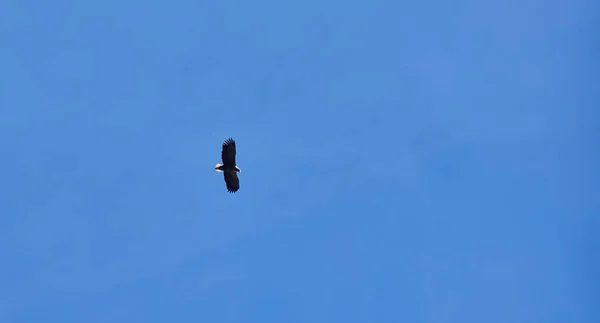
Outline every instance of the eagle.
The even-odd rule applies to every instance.
[[[216,172],[224,172],[224,178],[228,192],[233,193],[238,191],[240,186],[239,183],[238,172],[242,172],[240,168],[236,166],[236,142],[231,138],[229,138],[223,142],[222,147],[222,151],[221,155],[223,164],[218,163],[215,167]]]

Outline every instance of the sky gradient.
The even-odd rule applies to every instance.
[[[121,1],[0,1],[0,323],[219,322],[285,323],[303,322],[478,323],[600,323],[599,153],[600,95],[600,4],[591,0],[397,1]],[[235,195],[227,193],[222,175],[212,169],[220,160],[221,143],[230,136],[237,140],[241,187]]]

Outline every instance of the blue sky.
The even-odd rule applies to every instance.
[[[598,152],[600,81],[598,29],[600,6],[592,1],[390,1],[126,1],[3,1],[0,5],[0,319],[1,323],[37,322],[84,323],[133,322],[357,322],[464,323],[599,322],[600,181]],[[212,169],[220,160],[220,144],[229,136],[237,139],[241,187],[237,194],[227,194],[222,175]]]

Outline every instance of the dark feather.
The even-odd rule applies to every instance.
[[[222,148],[222,161],[225,168],[232,168],[236,166],[236,145],[235,141],[231,138],[229,138],[223,143]]]
[[[224,177],[226,185],[228,192],[232,193],[238,191],[240,186],[239,183],[239,179],[236,171],[234,170],[228,170],[224,171]]]

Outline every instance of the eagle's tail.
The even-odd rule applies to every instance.
[[[220,168],[224,165],[218,163],[217,165],[216,163],[215,170],[218,172],[223,172],[222,168]]]

